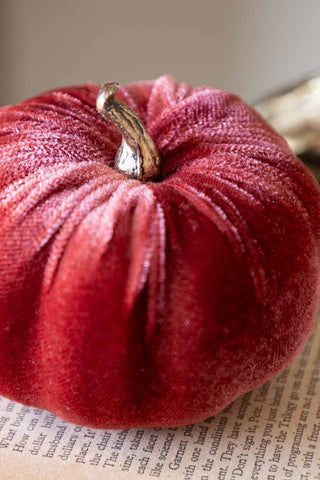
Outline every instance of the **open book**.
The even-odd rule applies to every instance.
[[[105,480],[155,479],[194,480],[283,480],[287,479],[310,480],[320,480],[320,322],[319,318],[304,349],[291,365],[272,380],[238,398],[220,413],[200,423],[176,428],[141,428],[126,430],[96,430],[68,423],[45,411],[21,405],[0,397],[0,480],[7,480]]]

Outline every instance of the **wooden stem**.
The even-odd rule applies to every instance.
[[[120,171],[133,178],[143,181],[155,180],[159,178],[161,162],[160,156],[154,143],[147,131],[145,125],[136,113],[124,103],[114,97],[118,89],[119,84],[115,82],[109,82],[101,85],[97,96],[96,107],[98,112],[105,118],[110,118],[122,133],[122,143],[115,158],[115,168]]]

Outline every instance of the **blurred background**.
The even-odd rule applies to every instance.
[[[0,83],[0,105],[11,104],[49,88],[78,83],[89,80],[100,83],[109,80],[116,80],[123,83],[145,79],[152,79],[164,73],[170,73],[182,81],[187,81],[195,86],[206,85],[215,86],[238,93],[248,102],[253,102],[269,92],[296,80],[320,66],[320,0],[196,0],[162,0],[158,2],[147,0],[124,1],[90,0],[55,0],[51,2],[40,0],[0,0],[0,55],[1,60]]]

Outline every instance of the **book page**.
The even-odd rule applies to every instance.
[[[78,426],[64,421],[49,412],[19,404],[0,397],[0,480],[7,480],[102,480],[158,479],[191,480],[283,480],[287,479],[310,480],[320,480],[320,323],[319,318],[303,350],[290,366],[274,378],[237,399],[216,415],[200,423],[174,428],[142,428],[118,430],[101,430]]]

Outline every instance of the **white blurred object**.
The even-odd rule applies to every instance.
[[[319,181],[320,179],[320,70],[317,70],[297,83],[266,97],[254,105],[255,107],[278,132],[285,137],[293,151],[307,164]]]

